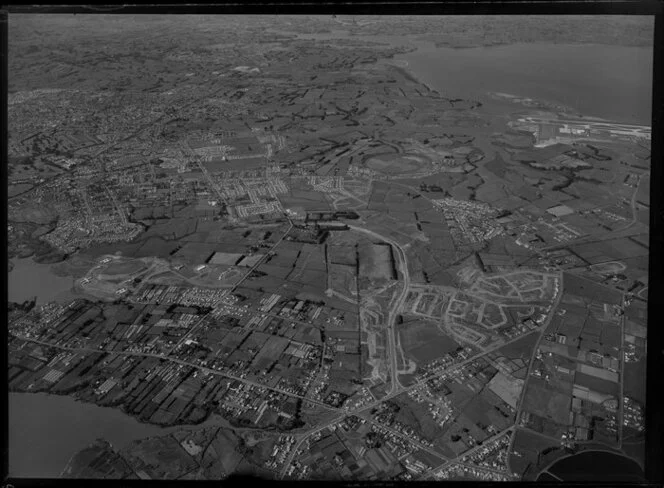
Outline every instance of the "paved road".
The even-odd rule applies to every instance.
[[[206,373],[224,377],[235,380],[257,387],[274,391],[312,403],[330,410],[338,411],[338,409],[319,401],[304,397],[282,389],[277,387],[273,387],[266,385],[222,371],[216,370],[183,360],[166,355],[160,354],[129,351],[113,351],[101,350],[93,348],[63,346],[35,339],[9,333],[20,339],[69,352],[80,352],[104,354],[113,354],[126,356],[143,357],[150,357],[172,362],[186,366],[195,368]]]
[[[547,470],[544,470],[539,473],[538,477],[542,474],[546,474],[554,478],[559,481],[565,481],[554,474]]]
[[[624,230],[636,224],[638,217],[636,206],[636,203],[638,194],[639,186],[641,182],[644,175],[642,174],[638,176],[637,183],[630,202],[630,206],[632,211],[632,219],[628,225],[624,228],[619,230]],[[649,178],[649,172],[648,175]]]
[[[537,333],[540,330],[533,330],[503,343],[496,344],[488,349],[439,371],[426,376],[412,385],[403,388],[403,390],[391,393],[384,397],[369,403],[356,409],[347,411],[329,420],[328,422],[300,435],[302,436],[292,450],[281,471],[282,478],[295,457],[297,450],[310,435],[325,429],[349,416],[356,415],[373,408],[383,402],[417,388],[434,378],[439,377],[453,371],[461,368],[467,364],[478,359],[491,352],[512,343],[522,339],[528,335]]]
[[[207,319],[208,315],[206,314],[199,319],[177,342],[168,352],[165,356],[170,356],[187,338],[191,336],[194,331]]]
[[[228,199],[224,196],[219,187],[214,181],[210,175],[207,169],[200,160],[197,161],[199,168],[207,181],[209,187],[213,189],[217,194],[220,200],[227,206],[229,205]],[[188,143],[183,143],[187,145],[185,147],[193,153],[193,150],[189,147]]]
[[[624,381],[625,359],[625,327],[626,317],[622,314],[620,321],[621,334],[620,353],[620,391],[618,401],[618,445],[622,448],[624,436]],[[623,294],[622,305],[624,308],[626,298],[625,294]]]
[[[531,434],[537,436],[547,441],[551,442],[560,443],[561,439],[558,437],[548,435],[541,432],[536,431],[528,427],[525,427],[517,425],[515,427],[515,435],[517,430],[525,431]]]
[[[596,242],[603,242],[614,237],[619,237],[620,233],[624,232],[638,223],[638,216],[636,208],[636,203],[638,192],[638,187],[641,181],[642,175],[640,175],[634,192],[632,196],[630,204],[632,212],[632,218],[624,227],[618,228],[600,235],[587,235],[559,244],[557,244],[541,248],[540,251],[551,251],[565,248],[573,245],[582,244],[586,244]]]
[[[373,420],[374,419],[363,417],[368,421],[374,425],[399,437],[404,439],[418,448],[427,452],[437,457],[442,459],[446,459],[446,457],[437,451],[423,444],[418,441],[411,438],[397,430],[382,424]]]
[[[423,476],[422,479],[430,478],[436,472],[452,464],[462,464],[471,467],[476,467],[480,469],[484,469],[509,476],[509,472],[505,472],[494,470],[490,468],[485,468],[472,465],[473,464],[464,463],[460,460],[475,453],[477,451],[481,449],[508,432],[514,428],[510,426],[487,439],[482,442],[482,444],[474,447],[453,458],[449,459],[440,465],[435,467]]]
[[[519,399],[517,406],[517,410],[515,418],[516,425],[518,425],[522,411],[526,392],[533,365],[535,361],[537,351],[545,332],[554,316],[562,298],[564,289],[563,274],[561,271],[559,278],[559,288],[558,293],[550,312],[541,328],[537,330],[538,336],[537,340],[534,346]],[[508,458],[513,449],[514,442],[516,435],[516,428],[511,437],[508,450]]]
[[[349,225],[352,230],[361,232],[388,243],[396,249],[400,268],[403,276],[404,284],[403,289],[389,311],[386,323],[387,329],[388,348],[390,365],[391,383],[390,394],[394,394],[402,388],[398,379],[397,356],[396,346],[395,327],[396,318],[406,298],[410,285],[410,278],[407,263],[406,253],[402,247],[394,241],[373,231],[360,227]]]
[[[293,223],[291,219],[288,219],[289,223],[289,227],[284,233],[278,241],[276,241],[274,245],[257,261],[255,265],[251,267],[247,273],[231,288],[231,293],[235,291],[239,286],[242,283],[250,276],[252,272],[260,266],[267,255],[271,252],[280,244],[293,228]]]
[[[388,397],[395,396],[401,389],[397,376],[396,353],[396,343],[394,335],[394,322],[396,318],[396,314],[405,299],[410,283],[410,279],[407,267],[406,255],[402,248],[392,240],[388,239],[381,235],[367,229],[350,225],[349,228],[369,235],[374,238],[387,242],[397,249],[404,278],[404,287],[401,294],[394,304],[389,313],[387,322],[388,332],[388,351],[390,363],[390,372],[392,380],[391,387]],[[353,411],[348,411],[338,416],[321,426],[303,435],[293,448],[282,469],[279,477],[284,477],[288,468],[291,464],[298,450],[308,437],[340,421],[347,416],[353,415]],[[386,396],[383,400],[377,400],[365,407],[361,407],[361,411],[371,408],[387,398]]]

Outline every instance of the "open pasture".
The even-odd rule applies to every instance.
[[[454,339],[440,331],[435,322],[424,320],[415,320],[405,322],[399,325],[397,330],[402,348],[407,357],[414,360],[420,367],[443,356],[448,353],[457,349],[459,345]]]
[[[368,168],[381,173],[391,175],[397,175],[420,172],[431,168],[431,160],[427,157],[421,155],[409,154],[391,154],[383,154],[371,157],[365,163]]]

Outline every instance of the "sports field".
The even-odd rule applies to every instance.
[[[448,353],[457,349],[460,345],[447,335],[441,332],[433,321],[421,320],[414,320],[399,324],[397,330],[399,335],[402,348],[407,357],[413,360],[420,366],[424,365],[443,356]]]
[[[420,155],[404,154],[385,154],[372,157],[365,162],[368,168],[378,172],[391,175],[395,175],[409,173],[414,173],[428,169],[431,165],[431,161],[426,157]]]

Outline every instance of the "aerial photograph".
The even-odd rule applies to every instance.
[[[246,476],[266,480],[395,481],[646,481],[645,411],[654,17],[647,15],[337,15],[96,13],[9,13],[8,18],[8,207],[8,477],[13,478],[67,478],[131,480],[220,480]]]

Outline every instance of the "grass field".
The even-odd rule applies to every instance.
[[[227,473],[233,472],[242,459],[242,455],[238,453],[236,447],[239,442],[238,438],[230,429],[219,429],[218,433],[206,451],[204,457],[206,461],[209,459],[210,463],[218,463],[223,471]]]
[[[139,260],[120,260],[118,261],[112,261],[103,269],[101,274],[110,276],[117,275],[130,275],[139,273],[147,268],[146,264]]]
[[[153,256],[163,258],[167,258],[179,247],[178,242],[166,241],[160,237],[156,237],[152,236],[146,240],[135,253],[135,257],[149,257]]]
[[[45,224],[56,221],[58,217],[57,211],[55,209],[48,207],[41,207],[34,204],[28,204],[30,205],[25,205],[17,209],[8,210],[8,219],[24,222],[30,222],[38,224]]]
[[[188,242],[174,254],[174,257],[182,260],[188,263],[197,264],[205,263],[212,255],[219,246],[212,244]]]
[[[277,361],[290,342],[289,340],[281,337],[274,336],[268,339],[253,360],[252,365],[260,369],[265,368],[274,362]]]
[[[616,396],[619,394],[619,384],[583,373],[577,372],[575,375],[574,383],[598,392]]]
[[[513,455],[509,457],[509,466],[512,471],[519,474],[523,473],[529,464],[536,464],[540,453],[549,448],[557,448],[561,445],[557,441],[545,438],[529,431],[522,429],[517,429],[514,442],[514,451],[518,452],[522,457],[518,457]]]
[[[383,244],[363,244],[358,245],[359,255],[359,273],[360,277],[372,280],[388,280],[396,278],[394,274],[394,266],[391,246]]]
[[[347,265],[353,267],[357,265],[357,250],[355,245],[328,245],[327,250],[328,260],[330,263]]]
[[[26,192],[34,186],[30,184],[17,184],[15,185],[10,185],[8,188],[8,197],[10,198],[16,195]]]
[[[517,340],[514,342],[505,346],[498,350],[498,352],[507,358],[512,359],[522,359],[528,361],[532,355],[533,349],[537,340],[537,334],[531,334]]]
[[[331,264],[329,267],[329,284],[331,289],[345,296],[352,297],[356,296],[357,292],[357,278],[354,267]]]
[[[427,169],[431,166],[430,160],[424,156],[418,155],[383,154],[368,159],[365,164],[368,168],[381,173],[393,175],[418,172]]]
[[[195,462],[172,436],[162,436],[133,442],[129,447],[122,451],[123,457],[135,468],[142,465],[142,469],[149,473],[152,478],[161,479],[174,479],[191,470],[197,466]]]
[[[196,231],[197,220],[191,215],[186,215],[187,208],[182,211],[185,215],[177,218],[172,218],[164,222],[160,222],[151,226],[145,233],[146,236],[162,236],[169,239],[179,239],[185,236],[192,234]]]
[[[571,397],[554,391],[546,386],[544,382],[540,380],[538,381],[534,378],[530,378],[526,393],[524,400],[524,406],[525,410],[541,417],[550,419],[559,424],[565,425],[568,422],[571,402]]]
[[[450,337],[440,331],[435,323],[430,321],[418,320],[406,322],[397,326],[397,329],[403,350],[407,357],[413,360],[420,366],[439,358],[448,353],[457,349],[460,345]]]
[[[241,259],[243,255],[238,253],[215,252],[208,262],[211,264],[220,265],[233,265],[237,263]]]
[[[586,279],[581,278],[569,273],[564,273],[564,288],[565,292],[587,298],[593,299],[599,302],[613,304],[620,304],[622,300],[622,295],[620,291],[596,284]]]
[[[443,445],[443,437],[444,431],[429,413],[426,403],[418,403],[409,398],[407,394],[402,394],[391,400],[400,407],[395,417],[396,420],[412,427],[418,435],[438,445]]]
[[[309,191],[293,191],[288,195],[279,195],[279,200],[284,208],[301,207],[306,211],[326,211],[330,210],[330,206],[324,194],[319,192]]]
[[[627,363],[625,364],[624,381],[624,391],[626,395],[643,404],[646,400],[646,368],[645,359],[641,359],[640,361]]]

